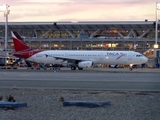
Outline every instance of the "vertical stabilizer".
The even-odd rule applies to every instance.
[[[14,31],[11,31],[11,33],[14,45],[15,52],[23,51],[27,50],[30,50],[30,47],[26,44],[18,33]]]

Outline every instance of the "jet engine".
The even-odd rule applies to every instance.
[[[78,63],[78,67],[83,68],[90,67],[94,64],[93,63],[92,61],[83,61]]]

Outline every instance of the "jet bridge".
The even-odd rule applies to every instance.
[[[148,56],[148,62],[146,63],[148,67],[155,68],[153,67],[159,68],[160,66],[160,49],[148,49],[148,50],[144,52],[144,54],[147,58]]]

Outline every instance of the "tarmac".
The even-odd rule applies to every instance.
[[[33,72],[38,71],[43,71],[43,72],[45,71],[50,72],[48,71],[61,72],[83,72],[87,71],[88,72],[104,72],[119,73],[125,73],[123,72],[132,73],[144,73],[142,72],[147,73],[160,73],[160,68],[135,68],[131,71],[130,72],[129,68],[99,68],[101,67],[97,68],[85,68],[82,70],[71,70],[70,68],[66,68],[64,67],[59,69],[59,68],[56,70],[52,68],[47,68],[47,70],[45,70],[42,68],[39,69],[41,70],[37,70],[36,66],[33,70],[31,68],[23,67],[17,67],[13,68],[9,67],[5,69],[0,69],[0,71],[35,71]]]
[[[70,70],[70,68],[61,68],[61,70],[28,70],[25,68],[17,68],[19,69],[0,70],[0,87],[3,88],[35,88],[56,89],[62,89],[93,90],[105,90],[136,91],[160,91],[160,69],[150,69],[146,68],[144,69],[138,68],[131,71],[125,68],[120,68],[116,69],[112,68],[90,68],[82,70]]]

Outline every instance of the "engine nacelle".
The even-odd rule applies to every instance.
[[[94,64],[93,63],[92,61],[83,61],[78,63],[78,67],[84,68],[89,67],[90,67]]]

